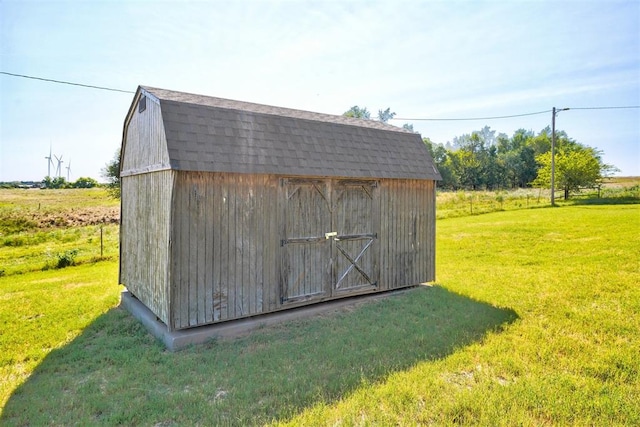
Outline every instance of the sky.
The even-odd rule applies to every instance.
[[[355,104],[374,113],[389,106],[396,114],[395,125],[413,124],[415,130],[438,144],[485,127],[510,136],[519,128],[538,132],[551,124],[551,107],[572,109],[558,113],[555,126],[580,143],[602,150],[604,162],[619,167],[621,176],[640,176],[640,109],[586,109],[594,107],[640,106],[640,0],[626,1],[240,1],[159,2],[143,1],[55,1],[1,0],[0,5],[0,71],[134,92],[139,85],[332,114],[342,114]],[[121,145],[124,119],[134,94],[101,90],[0,74],[0,181],[41,180],[48,174],[48,152],[62,158],[61,175],[73,181],[82,176],[104,181],[100,172]],[[421,120],[417,119],[483,118],[535,113],[539,114],[494,120]]]

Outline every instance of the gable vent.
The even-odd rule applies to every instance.
[[[138,108],[139,113],[141,113],[146,110],[146,96],[142,96],[139,101]]]

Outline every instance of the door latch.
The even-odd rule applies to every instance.
[[[331,237],[337,236],[338,233],[336,232],[329,232],[325,233],[325,238],[328,239]]]

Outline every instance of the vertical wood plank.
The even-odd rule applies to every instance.
[[[230,318],[236,318],[238,314],[237,311],[237,300],[239,292],[237,290],[236,274],[235,273],[236,269],[237,253],[238,248],[237,243],[238,228],[236,214],[237,212],[236,207],[237,203],[236,199],[237,191],[237,181],[235,175],[229,175],[229,231],[230,235],[229,244],[229,264],[228,268],[229,286],[229,314]]]
[[[197,185],[192,179],[188,179],[188,212],[185,216],[188,220],[188,239],[187,252],[188,252],[186,265],[188,266],[188,291],[189,295],[188,302],[189,326],[193,326],[197,325],[198,319],[197,315],[198,301],[198,283],[197,279],[198,267],[198,244],[199,240],[198,231],[197,198]],[[193,177],[193,173],[188,176]]]
[[[435,243],[436,235],[436,183],[432,180],[429,185],[429,195],[428,200],[430,217],[428,220],[428,238],[430,251],[429,255],[430,267],[430,273],[428,279],[430,281],[436,280],[436,256],[437,256]]]
[[[270,223],[268,236],[269,240],[269,246],[273,251],[273,260],[278,262],[268,266],[269,270],[270,283],[269,296],[269,311],[279,308],[281,304],[282,290],[282,261],[284,257],[282,252],[282,248],[280,242],[284,237],[283,215],[282,211],[284,208],[283,189],[277,176],[270,176],[270,187],[271,201],[277,201],[274,203],[269,203],[275,213],[274,217]]]
[[[232,259],[230,255],[231,247],[230,240],[231,242],[230,218],[230,197],[228,176],[225,174],[220,174],[219,179],[221,191],[221,204],[219,224],[221,232],[220,259],[221,295],[221,320],[226,320],[232,318],[230,308],[233,304],[233,299],[231,298],[230,289],[229,265]]]
[[[412,271],[409,284],[414,286],[417,282],[418,271],[420,267],[419,261],[420,257],[419,253],[420,251],[418,235],[418,223],[420,212],[420,208],[417,199],[417,184],[416,180],[411,180],[411,197],[412,213],[410,223],[411,244],[412,258]]]
[[[391,272],[390,271],[391,279],[391,289],[396,288],[399,280],[398,273],[402,267],[400,262],[398,240],[397,240],[399,224],[399,212],[401,208],[398,204],[399,199],[397,196],[396,180],[391,181],[389,199],[391,216],[390,214],[391,223],[390,227],[391,231],[390,250],[390,255],[389,259]]]
[[[246,276],[243,263],[244,259],[244,252],[246,248],[244,246],[243,236],[245,219],[245,212],[243,211],[246,201],[245,183],[244,176],[240,175],[236,175],[236,186],[235,190],[236,202],[236,212],[235,216],[236,220],[236,261],[234,273],[237,293],[236,304],[236,316],[243,316],[247,314],[245,310],[246,285],[243,280]]]
[[[380,212],[378,220],[379,222],[379,245],[380,249],[379,254],[379,290],[388,289],[388,282],[386,264],[388,245],[388,220],[387,197],[387,184],[386,180],[381,180],[378,189],[380,208]]]
[[[423,236],[423,229],[424,219],[426,216],[426,211],[423,206],[422,202],[424,190],[424,187],[420,181],[415,180],[415,199],[417,216],[416,214],[416,234],[417,248],[416,271],[413,283],[418,284],[425,281],[426,259],[423,254],[426,252],[426,242]]]
[[[180,213],[177,220],[181,223],[180,236],[179,263],[181,274],[180,291],[181,301],[180,305],[181,313],[181,322],[180,327],[184,328],[189,326],[189,228],[188,207],[189,199],[188,186],[184,179],[185,178],[181,178],[181,190],[180,188],[181,204],[179,205]]]
[[[221,313],[224,305],[225,295],[222,291],[221,264],[220,262],[222,255],[222,237],[221,232],[222,228],[222,207],[224,206],[223,195],[221,188],[222,183],[219,174],[216,174],[211,177],[213,194],[213,211],[211,220],[213,232],[213,250],[211,263],[213,263],[213,320],[217,321],[221,320]]]
[[[251,228],[253,237],[252,252],[252,258],[254,262],[252,280],[253,284],[252,295],[253,296],[251,309],[252,314],[257,314],[262,312],[262,303],[264,288],[263,254],[264,250],[263,234],[266,227],[266,217],[263,205],[264,194],[266,190],[266,181],[264,176],[256,176],[256,181],[253,188],[254,196],[254,209]]]
[[[203,258],[204,268],[204,323],[211,323],[213,320],[213,295],[214,291],[213,268],[213,249],[215,242],[213,235],[213,198],[214,186],[211,174],[203,174],[202,178],[205,191],[203,212],[204,230],[204,254]]]
[[[206,282],[206,254],[209,243],[206,232],[208,220],[206,210],[208,186],[203,172],[196,173],[197,187],[196,211],[197,223],[197,235],[196,239],[197,243],[197,289],[196,293],[197,297],[197,325],[201,325],[206,323],[206,307],[207,303]]]

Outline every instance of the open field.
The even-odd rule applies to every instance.
[[[506,191],[502,190],[494,191],[438,191],[437,200],[437,219],[483,214],[493,212],[545,207],[550,206],[550,190],[530,188]],[[578,204],[605,204],[638,203],[640,199],[640,177],[614,177],[606,180],[600,189],[584,189],[578,194],[572,194],[569,200],[565,201],[561,190],[555,193],[556,204],[560,206],[568,206]]]
[[[105,259],[115,259],[118,254],[118,235],[119,201],[109,198],[104,189],[45,190],[33,189],[2,189],[0,193],[0,276],[18,274],[56,267],[61,257],[78,264]]]
[[[125,312],[117,307],[121,287],[117,285],[117,225],[105,226],[112,233],[108,245],[109,256],[94,258],[96,224],[72,227],[40,226],[13,232],[5,230],[1,239],[24,239],[21,245],[0,245],[0,270],[7,270],[0,280],[0,400],[2,425],[182,425],[207,424],[375,425],[456,424],[507,425],[640,425],[640,367],[637,362],[640,343],[640,204],[623,195],[620,204],[591,204],[584,200],[556,208],[513,209],[478,215],[437,220],[437,286],[416,288],[392,298],[361,305],[348,310],[262,329],[244,338],[217,341],[177,353],[169,353]],[[53,233],[70,236],[71,247],[88,256],[82,265],[42,270],[44,258],[27,256],[51,243],[53,252],[63,252]],[[60,202],[60,209],[82,211],[87,202]],[[8,259],[19,267],[3,268]],[[0,190],[0,208],[5,209],[5,200]],[[12,211],[24,209],[15,201]]]

